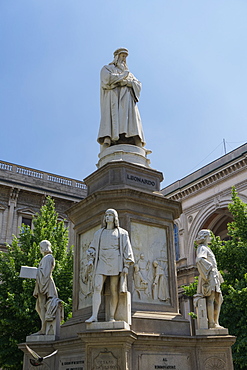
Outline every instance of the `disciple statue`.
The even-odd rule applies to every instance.
[[[214,254],[207,244],[211,242],[211,237],[210,230],[202,229],[198,234],[196,241],[197,245],[198,243],[196,262],[199,273],[199,278],[198,282],[197,295],[198,296],[206,297],[206,302],[208,321],[208,328],[222,328],[219,324],[219,318],[220,310],[223,299],[220,286],[223,281],[223,279],[220,273],[217,268],[217,263]]]
[[[115,144],[131,144],[143,147],[145,143],[140,115],[136,104],[139,99],[141,88],[141,83],[137,80],[133,74],[129,72],[126,61],[128,54],[128,50],[125,48],[119,48],[114,53],[114,60],[110,64],[103,67],[101,71],[101,119],[98,137],[98,142],[105,148]]]
[[[117,308],[120,293],[127,291],[127,277],[129,266],[134,263],[134,256],[127,231],[119,227],[118,212],[113,209],[108,209],[105,213],[103,221],[103,227],[96,232],[90,245],[90,250],[96,251],[90,255],[94,256],[94,263],[92,259],[88,262],[95,265],[93,274],[94,278],[94,284],[92,302],[92,316],[85,322],[89,323],[96,322],[98,318],[98,313],[101,301],[101,294],[106,278],[109,277],[110,281],[110,313],[109,321],[115,321],[115,315]]]
[[[154,272],[153,291],[153,300],[158,299],[162,301],[166,301],[170,300],[168,284],[167,277],[165,273],[165,271],[159,264],[157,260],[156,260],[154,261],[153,262]]]
[[[55,260],[52,255],[51,244],[48,240],[44,240],[40,242],[40,250],[43,256],[38,268],[37,271],[35,288],[33,294],[36,299],[36,310],[40,316],[41,322],[41,328],[38,332],[32,335],[42,335],[47,334],[47,324],[55,319],[58,307],[60,308],[62,305],[62,301],[58,297],[57,290],[54,281],[52,277],[52,272],[55,266]]]

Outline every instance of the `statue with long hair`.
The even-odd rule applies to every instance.
[[[85,321],[88,323],[96,322],[98,319],[98,313],[101,301],[101,294],[106,278],[109,277],[110,281],[110,316],[109,321],[115,321],[115,314],[117,309],[119,294],[121,292],[127,292],[127,277],[129,266],[134,263],[134,256],[127,231],[119,227],[118,212],[112,208],[105,211],[102,228],[95,233],[93,240],[90,245],[90,249],[95,251],[94,256],[94,262],[92,259],[90,263],[94,263],[93,270],[94,282],[92,304],[92,316]]]

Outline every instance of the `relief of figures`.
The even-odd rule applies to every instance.
[[[153,295],[153,299],[156,300],[158,299],[162,301],[169,301],[170,299],[169,291],[167,274],[165,269],[159,265],[158,261],[156,259],[154,262],[153,260],[154,274],[154,278],[152,288]]]
[[[136,297],[142,300],[151,296],[151,284],[152,278],[150,278],[150,261],[146,261],[143,253],[141,253],[140,256],[139,260],[137,262],[134,266],[134,293]]]
[[[89,297],[88,296],[92,295],[93,285],[93,265],[95,256],[95,252],[92,248],[88,248],[86,252],[86,257],[87,257],[86,261],[82,260],[81,264],[80,283],[80,291],[85,298]]]
[[[168,282],[167,261],[160,257],[151,264],[149,260],[146,260],[144,255],[142,252],[138,261],[134,266],[134,275],[133,273],[134,286],[133,293],[135,298],[139,300],[150,301],[162,301],[169,302],[170,298]]]

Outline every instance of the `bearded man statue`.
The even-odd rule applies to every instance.
[[[141,88],[141,83],[137,80],[133,74],[129,72],[126,61],[128,54],[128,50],[125,48],[119,48],[114,53],[114,59],[112,63],[103,67],[100,74],[101,82],[101,121],[97,140],[101,144],[103,149],[116,144],[130,144],[142,147],[146,144],[145,143],[141,120],[138,108],[136,104],[139,100]]]

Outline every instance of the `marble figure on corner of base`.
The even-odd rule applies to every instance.
[[[206,305],[208,320],[208,329],[219,329],[223,328],[219,325],[219,317],[221,306],[223,299],[221,290],[220,286],[223,281],[223,279],[220,273],[217,268],[217,263],[213,252],[208,245],[211,240],[211,234],[210,230],[206,229],[199,230],[199,232],[197,237],[195,241],[198,245],[197,250],[196,262],[199,273],[198,286],[196,295],[197,299],[205,297],[206,299]]]
[[[119,144],[131,144],[141,147],[145,147],[145,142],[140,114],[137,105],[139,99],[141,88],[141,84],[129,70],[126,61],[128,54],[128,50],[125,48],[119,48],[114,53],[114,59],[110,64],[106,65],[102,68],[100,76],[101,80],[101,121],[97,140],[101,145],[101,149],[104,149],[112,145]]]
[[[89,248],[95,252],[94,260],[90,262],[93,266],[93,286],[92,309],[92,316],[85,321],[88,323],[97,322],[98,318],[98,313],[101,301],[101,294],[106,278],[109,277],[110,283],[110,316],[109,321],[115,321],[115,315],[117,308],[120,293],[127,293],[127,276],[130,265],[134,263],[134,257],[128,233],[127,231],[119,227],[118,212],[112,208],[105,211],[102,228],[95,233]]]
[[[40,316],[41,322],[41,330],[31,335],[45,335],[47,328],[47,324],[55,319],[58,308],[60,308],[61,315],[60,322],[63,318],[63,314],[62,301],[58,297],[57,290],[54,281],[52,277],[52,272],[55,266],[55,260],[52,254],[51,244],[48,240],[44,240],[40,242],[40,250],[43,256],[38,268],[37,271],[35,288],[33,294],[36,299],[36,310]]]

